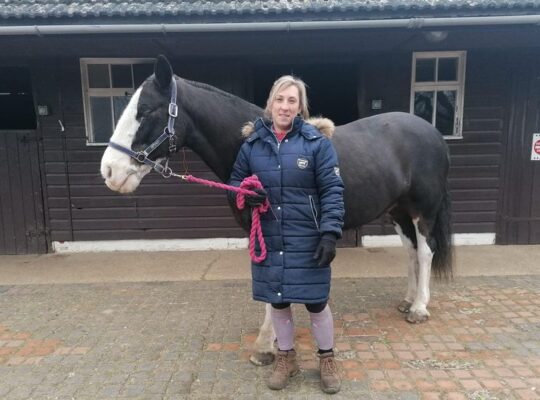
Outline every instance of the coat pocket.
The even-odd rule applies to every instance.
[[[317,229],[317,231],[319,231],[318,214],[316,205],[312,195],[307,196],[309,197],[310,206],[313,219],[314,222]]]

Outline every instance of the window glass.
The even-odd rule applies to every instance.
[[[458,58],[440,58],[438,62],[438,81],[457,81],[457,76]]]
[[[133,67],[134,83],[134,87],[137,88],[143,83],[146,78],[153,74],[153,64],[134,64]]]
[[[110,88],[109,65],[107,64],[89,64],[88,67],[88,80],[90,88]]]
[[[452,135],[454,132],[454,120],[456,104],[456,91],[450,90],[445,91],[438,91],[437,94],[436,121],[435,127],[444,135]]]
[[[83,88],[87,132],[88,144],[107,144],[122,113],[128,104],[135,89],[147,78],[152,75],[154,63],[143,59],[83,59],[81,63],[83,77],[88,79],[82,79],[83,84],[88,85]]]
[[[432,91],[421,91],[415,92],[414,103],[414,114],[426,120],[427,122],[432,123],[433,112],[433,108],[434,92]]]
[[[133,86],[132,74],[131,65],[115,65],[111,65],[112,83],[112,88],[132,88]]]
[[[416,82],[426,82],[435,81],[435,59],[416,59]]]
[[[111,101],[110,97],[90,97],[90,103],[93,133],[94,142],[103,143],[107,143],[112,134],[112,126]]]

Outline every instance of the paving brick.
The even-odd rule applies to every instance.
[[[251,301],[249,283],[233,280],[156,283],[110,283],[86,285],[32,285],[18,288],[8,296],[0,292],[0,354],[0,374],[0,399],[18,387],[29,387],[31,392],[14,392],[20,398],[46,398],[48,392],[62,398],[93,399],[97,398],[192,399],[321,399],[326,398],[319,390],[318,365],[308,315],[303,307],[294,306],[297,350],[303,372],[280,394],[268,391],[264,382],[271,368],[257,368],[248,361],[263,315],[261,304]],[[492,393],[500,399],[534,399],[539,394],[530,388],[540,387],[540,339],[537,333],[540,277],[461,278],[449,285],[436,285],[430,307],[432,318],[424,324],[409,325],[395,309],[400,297],[395,288],[406,283],[402,278],[336,280],[333,285],[332,309],[336,316],[336,344],[344,378],[342,397],[380,400],[461,399],[475,392]],[[510,320],[499,316],[511,312],[515,314]]]

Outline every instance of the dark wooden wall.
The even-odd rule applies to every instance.
[[[511,124],[512,80],[516,70],[511,60],[520,57],[532,33],[538,35],[538,30],[497,29],[487,30],[455,29],[442,44],[427,43],[418,31],[326,32],[230,34],[134,35],[108,35],[98,40],[94,37],[17,38],[9,41],[0,38],[0,48],[9,50],[32,66],[36,104],[48,104],[52,115],[39,118],[38,133],[42,140],[42,162],[45,222],[51,233],[50,240],[82,240],[160,238],[239,237],[245,235],[236,225],[226,204],[225,195],[221,191],[167,181],[153,174],[147,176],[136,194],[122,196],[107,189],[99,173],[99,164],[104,147],[86,145],[79,62],[79,57],[152,57],[159,53],[170,55],[175,71],[181,76],[211,84],[250,100],[255,98],[256,73],[269,64],[326,65],[342,62],[357,69],[357,101],[358,118],[374,114],[369,108],[369,99],[383,98],[384,111],[409,111],[412,51],[467,50],[463,138],[448,141],[452,162],[450,182],[453,205],[453,224],[455,233],[496,232],[505,190],[504,176],[507,144],[515,126]],[[188,171],[206,178],[216,178],[195,154],[185,151]],[[359,234],[394,234],[392,226],[383,218],[364,227]],[[183,170],[180,152],[172,164],[175,169]],[[350,232],[348,241],[356,242],[356,232]],[[320,76],[321,81],[329,79],[330,74]],[[131,45],[136,38],[138,46]]]
[[[453,230],[457,233],[494,233],[496,229],[498,203],[501,185],[501,167],[503,160],[503,150],[508,130],[508,111],[511,82],[508,78],[511,67],[500,56],[498,52],[468,51],[467,58],[463,122],[463,139],[447,139],[451,156],[451,167],[449,181],[453,204]],[[390,56],[377,56],[362,62],[359,106],[364,117],[376,113],[369,109],[369,100],[374,98],[383,99],[384,111],[409,111],[411,64],[411,54],[397,54]],[[395,233],[387,218],[384,217],[362,228],[362,234],[375,235]]]
[[[41,66],[39,71],[38,102],[51,104],[53,115],[43,118],[40,125],[43,139],[49,227],[52,240],[76,240],[162,238],[240,237],[244,234],[236,225],[231,216],[222,191],[165,180],[154,174],[148,175],[134,195],[120,195],[107,189],[99,173],[99,164],[104,147],[86,145],[79,65],[78,58],[51,61]],[[467,59],[467,72],[463,139],[449,140],[452,163],[450,179],[454,210],[453,219],[455,232],[495,232],[502,148],[507,130],[508,86],[507,67],[497,62],[497,54],[470,52]],[[370,98],[383,98],[385,111],[408,111],[409,103],[411,54],[368,57],[358,64],[359,76],[359,115],[366,116],[373,113],[368,107]],[[184,77],[201,80],[248,98],[252,95],[249,79],[243,79],[249,72],[250,66],[230,64],[222,67],[217,74],[211,65],[178,63],[174,67]],[[205,178],[216,179],[196,155],[186,150],[185,155],[189,172]],[[393,228],[382,219],[363,228],[361,234],[393,234]],[[184,170],[179,160],[184,156],[179,153],[173,166],[176,170]],[[62,121],[66,131],[61,131],[58,120]]]
[[[511,74],[512,92],[510,97],[510,106],[509,130],[513,133],[508,138],[505,148],[507,162],[504,171],[504,179],[500,184],[505,188],[501,196],[497,238],[498,242],[506,244],[540,244],[540,161],[531,159],[533,133],[540,133],[540,52],[536,51],[513,58]]]
[[[99,172],[99,165],[105,146],[87,146],[86,142],[79,65],[78,59],[67,59],[48,63],[37,71],[41,83],[37,89],[39,101],[51,105],[54,114],[44,118],[40,125],[43,138],[45,178],[48,208],[48,223],[53,241],[78,240],[202,238],[209,237],[241,237],[243,233],[237,226],[226,203],[224,192],[210,188],[182,183],[176,180],[165,180],[154,174],[147,176],[135,194],[121,195],[111,191],[105,186]],[[217,179],[191,151],[185,151],[186,166],[191,173],[206,179]],[[181,151],[171,166],[177,171],[184,170]],[[217,74],[211,77],[217,81],[226,76]],[[62,132],[59,120],[66,130]]]

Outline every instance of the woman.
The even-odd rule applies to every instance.
[[[340,390],[341,382],[333,352],[334,339],[333,318],[328,303],[331,274],[330,263],[335,256],[336,241],[341,237],[344,211],[343,200],[343,183],[339,175],[338,160],[330,140],[315,127],[303,120],[309,116],[305,84],[299,78],[284,75],[274,83],[267,101],[265,117],[250,123],[243,133],[249,135],[239,151],[229,182],[237,187],[247,177],[255,174],[265,188],[257,190],[257,195],[246,196],[246,203],[252,207],[258,206],[269,200],[271,209],[260,217],[268,256],[260,263],[252,263],[253,299],[272,303],[271,316],[278,343],[278,349],[272,373],[267,382],[269,388],[277,390],[285,388],[289,378],[299,372],[294,345],[293,319],[290,303],[304,303],[310,316],[313,335],[318,343],[321,375],[321,389],[327,393],[336,393]],[[331,121],[318,119],[319,123],[327,129],[331,136],[333,125]]]

